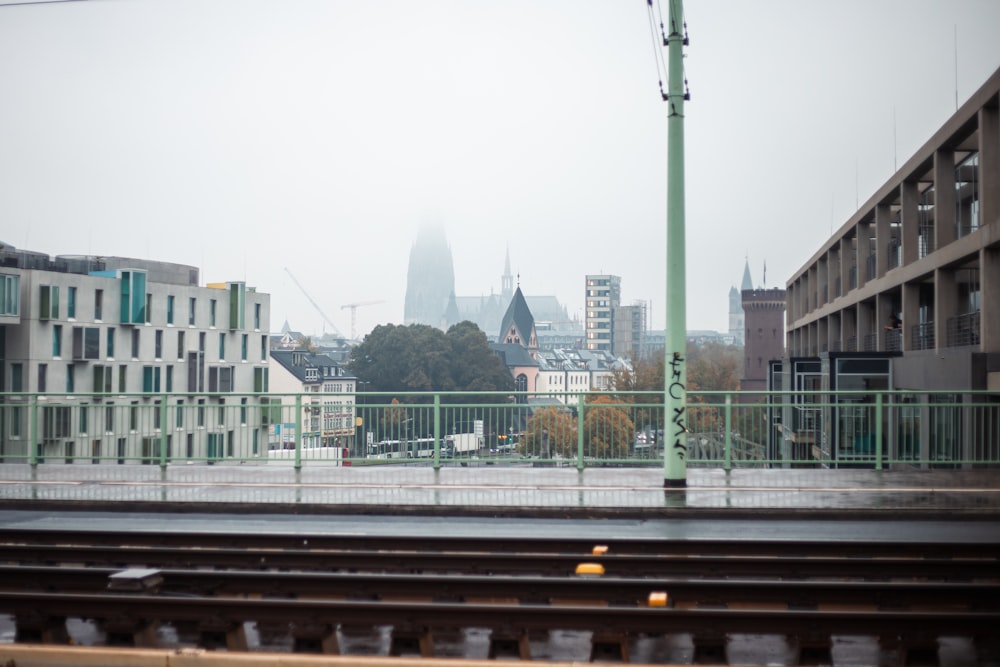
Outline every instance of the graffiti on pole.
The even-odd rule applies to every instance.
[[[688,431],[685,422],[685,406],[683,402],[678,406],[673,408],[671,419],[674,429],[673,437],[674,439],[673,448],[681,459],[686,458],[687,450],[685,435]],[[685,388],[684,381],[684,359],[679,352],[674,352],[672,359],[669,363],[670,369],[670,382],[668,390],[669,396],[675,400],[681,400],[684,396]]]

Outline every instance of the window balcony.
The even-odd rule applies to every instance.
[[[894,328],[884,332],[884,351],[889,352],[898,352],[902,350],[902,330],[899,328]]]
[[[946,329],[947,345],[949,347],[976,346],[980,344],[980,312],[976,311],[947,319]]]
[[[926,350],[935,348],[934,322],[927,322],[915,325],[911,329],[911,346],[913,350]]]

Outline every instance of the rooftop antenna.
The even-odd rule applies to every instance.
[[[958,47],[957,24],[954,24],[954,85],[955,107],[957,111],[959,105],[958,102]]]

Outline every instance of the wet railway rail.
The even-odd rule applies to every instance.
[[[587,538],[381,537],[371,535],[227,534],[139,531],[12,530],[0,537],[0,612],[15,618],[18,641],[59,643],[69,640],[65,619],[88,619],[102,629],[110,644],[157,645],[163,626],[185,628],[187,644],[248,651],[247,627],[278,628],[289,637],[288,651],[346,653],[339,638],[348,628],[390,628],[389,655],[435,655],[435,636],[458,629],[487,629],[490,657],[532,658],[528,637],[537,632],[562,630],[588,632],[592,658],[628,661],[630,641],[637,636],[689,635],[694,659],[724,661],[726,638],[742,632],[795,637],[803,663],[828,659],[833,636],[870,635],[903,655],[936,650],[938,637],[968,637],[985,656],[997,652],[996,627],[1000,627],[1000,562],[996,544],[859,540],[843,541],[619,539],[595,541]]]

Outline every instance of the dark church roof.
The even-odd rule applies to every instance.
[[[534,327],[534,319],[519,286],[518,286],[504,315],[498,337],[498,342],[502,343],[506,342],[505,338],[512,326],[516,328],[522,345],[528,347]]]

